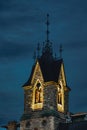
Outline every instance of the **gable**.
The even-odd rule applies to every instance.
[[[58,81],[60,81],[61,80],[63,84],[63,86],[66,86],[66,81],[65,76],[64,67],[63,62],[61,65],[59,77]]]
[[[59,78],[58,79],[58,83],[61,81],[63,85],[64,89],[65,90],[69,90],[70,92],[70,89],[67,85],[65,72],[64,67],[63,61],[60,68]]]
[[[57,83],[58,81],[61,68],[61,65],[63,61],[62,59],[49,61],[50,62],[46,61],[42,60],[43,59],[38,59],[38,61],[33,65],[32,70],[30,76],[28,80],[23,86],[24,88],[24,86],[28,86],[32,84],[34,81],[35,80],[38,78],[40,78],[40,80],[46,82],[53,81]]]
[[[32,70],[30,76],[28,80],[23,86],[23,87],[28,86],[34,83],[36,79],[37,81],[38,77],[41,81],[43,81],[43,77],[42,74],[39,63],[37,60],[36,63],[33,65]]]
[[[43,82],[43,78],[42,73],[40,67],[39,62],[37,61],[34,69],[33,72],[31,80],[31,84],[35,83],[38,78],[41,82]]]

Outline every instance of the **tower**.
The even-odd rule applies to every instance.
[[[65,121],[65,116],[68,112],[68,101],[70,88],[67,85],[66,79],[65,76],[64,65],[63,60],[61,57],[58,59],[53,57],[52,44],[49,39],[49,31],[48,29],[49,25],[49,21],[48,19],[49,15],[47,15],[47,40],[46,40],[42,49],[42,55],[38,57],[37,58],[32,68],[32,70],[29,78],[27,82],[23,85],[24,93],[24,112],[21,118],[20,125],[20,130],[26,130],[24,129],[33,130],[57,130],[58,128],[58,124]]]

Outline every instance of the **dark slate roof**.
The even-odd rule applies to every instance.
[[[31,84],[32,76],[33,75],[36,63],[32,66],[32,68],[31,73],[27,81],[26,83],[25,81],[25,85],[24,83],[23,87],[26,86],[30,85]]]
[[[58,60],[50,59],[39,58],[38,61],[39,62],[43,77],[45,82],[49,81],[53,81],[57,82],[58,80],[59,75],[60,71],[61,65],[63,62],[63,60],[61,59]],[[37,61],[32,68],[32,70],[30,76],[28,80],[23,86],[25,86],[30,85],[33,73],[34,73],[34,71]]]
[[[39,57],[37,57],[37,61],[39,62],[42,74],[45,82],[52,81],[53,81],[57,82],[58,80],[61,67],[61,65],[63,62],[63,60],[61,59],[55,59],[53,56],[52,47],[52,43],[50,41],[46,41],[45,44],[42,49],[42,55]],[[34,72],[35,67],[37,62],[36,62],[32,68],[32,71],[30,76],[28,80],[23,86],[26,86],[31,84],[32,76]]]
[[[53,81],[57,82],[58,80],[59,75],[61,66],[62,61],[63,63],[62,59],[58,60],[44,61],[43,59],[39,59],[39,63],[41,68],[42,74],[45,82],[49,81]]]

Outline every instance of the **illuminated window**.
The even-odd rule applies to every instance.
[[[60,84],[59,83],[58,90],[58,104],[62,105],[62,89]]]
[[[63,112],[64,112],[64,90],[62,82],[60,80],[60,83],[58,85],[58,90],[57,101],[57,105],[58,111]]]
[[[42,91],[41,84],[39,83],[37,83],[35,90],[35,104],[38,103],[42,103]]]
[[[36,82],[36,83],[33,90],[33,94],[32,107],[33,111],[35,109],[42,109],[43,105],[43,87],[40,81],[39,82],[39,78]]]

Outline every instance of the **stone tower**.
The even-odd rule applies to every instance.
[[[65,122],[65,116],[68,112],[68,104],[69,92],[70,90],[67,84],[65,76],[63,59],[62,58],[56,59],[58,58],[54,58],[52,48],[52,44],[49,40],[48,33],[49,35],[48,27],[49,23],[47,18],[47,40],[46,40],[42,49],[42,55],[37,57],[37,58],[32,68],[32,70],[29,78],[27,82],[23,85],[24,93],[24,112],[21,118],[20,125],[20,130],[26,130],[24,129],[33,130],[57,130],[58,128],[58,124],[61,122]]]

